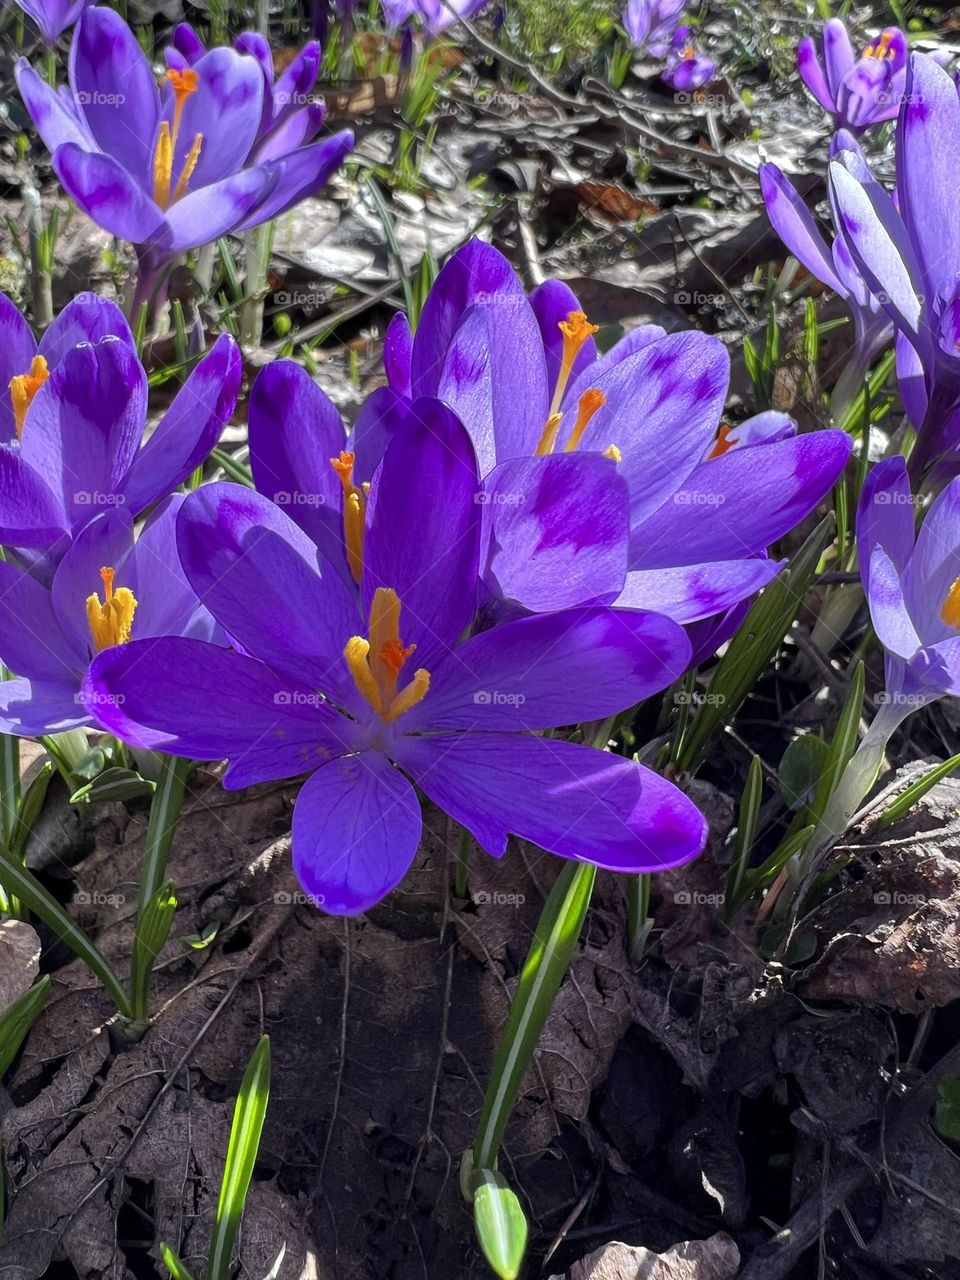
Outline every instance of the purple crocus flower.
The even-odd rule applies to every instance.
[[[33,397],[70,349],[80,343],[95,343],[104,337],[111,336],[122,340],[133,349],[134,341],[126,320],[117,305],[92,293],[84,292],[75,296],[51,323],[38,343],[29,324],[15,304],[4,294],[0,293],[0,444],[9,444],[21,436],[26,415]]]
[[[0,543],[29,551],[36,572],[46,576],[85,524],[103,509],[122,507],[131,518],[170,493],[206,459],[235,405],[241,379],[241,359],[234,341],[224,334],[192,372],[156,428],[143,445],[147,408],[147,378],[127,332],[125,336],[107,336],[62,350],[71,329],[61,321],[58,343],[47,345],[48,356],[60,356],[49,376],[28,378],[20,438],[0,445]],[[88,298],[81,313],[91,332],[99,309],[101,328],[111,326],[112,305]]]
[[[60,562],[49,585],[40,584],[33,576],[9,563],[0,561],[0,657],[17,678],[0,683],[0,731],[24,736],[54,733],[94,723],[96,704],[80,698],[80,688],[92,657],[106,647],[136,638],[163,635],[195,636],[211,642],[223,636],[184,578],[176,552],[175,523],[184,495],[175,495],[155,510],[136,539],[130,514],[118,509],[101,512],[84,527]]]
[[[436,36],[461,19],[471,19],[485,7],[489,0],[384,0],[382,5],[386,26],[393,31],[417,17],[429,35]]]
[[[913,496],[904,458],[897,456],[876,464],[865,482],[858,514],[857,531],[861,575],[874,629],[885,651],[886,703],[893,703],[897,722],[917,707],[945,695],[960,695],[960,478],[954,480],[936,497],[917,534],[915,530],[916,500]]]
[[[854,323],[854,349],[835,386],[832,401],[839,412],[858,393],[873,361],[891,342],[892,328],[883,307],[864,279],[851,254],[842,232],[838,229],[831,245],[827,244],[814,218],[790,181],[775,164],[761,165],[759,174],[762,193],[771,224],[787,248],[810,273],[846,301]],[[840,131],[831,142],[831,156],[846,151],[862,156],[859,146],[849,133]],[[835,220],[839,220],[833,205]]]
[[[838,19],[829,19],[823,26],[822,54],[817,50],[813,37],[804,37],[798,46],[797,59],[799,73],[810,91],[824,109],[833,116],[835,126],[859,133],[874,124],[897,117],[906,86],[907,39],[903,32],[896,28],[884,28],[876,41],[866,46],[861,56],[856,58],[846,26]]]
[[[34,21],[48,47],[53,47],[64,32],[74,25],[91,0],[16,0],[17,5]]]
[[[700,88],[714,78],[716,71],[716,64],[713,59],[699,51],[691,39],[691,28],[684,26],[677,28],[671,39],[662,78],[667,85],[679,92],[690,93]]]
[[[452,256],[429,293],[414,337],[403,320],[391,325],[384,357],[391,388],[400,395],[440,397],[458,414],[473,438],[484,479],[483,582],[494,597],[538,612],[600,599],[666,613],[685,623],[723,612],[767,583],[781,567],[762,553],[810,512],[834,484],[850,452],[850,439],[839,430],[768,440],[761,449],[726,449],[718,432],[729,380],[729,359],[721,341],[696,330],[667,335],[655,325],[634,330],[603,356],[598,356],[589,322],[568,285],[549,280],[528,297],[505,257],[476,240]]]
[[[421,839],[421,812],[412,783],[468,830],[489,854],[502,856],[511,833],[555,854],[634,873],[686,862],[704,847],[706,823],[691,802],[669,782],[629,760],[539,734],[549,728],[603,717],[668,685],[689,660],[689,644],[679,626],[664,617],[591,608],[523,619],[470,636],[477,605],[480,528],[479,479],[473,447],[463,427],[443,404],[417,402],[413,422],[393,435],[369,490],[359,583],[347,582],[283,512],[258,493],[228,484],[207,485],[188,496],[179,521],[179,554],[190,584],[242,653],[183,639],[138,640],[99,655],[84,686],[103,723],[129,742],[196,758],[229,759],[224,786],[309,774],[293,810],[293,865],[305,891],[329,912],[354,915],[374,905],[405,876]]]
[[[847,247],[872,292],[897,329],[897,365],[902,399],[907,412],[919,433],[909,465],[915,477],[950,450],[955,455],[948,465],[957,469],[956,447],[960,438],[960,222],[957,217],[953,157],[960,152],[960,102],[954,80],[930,57],[914,53],[909,61],[905,101],[897,124],[897,198],[896,203],[873,178],[859,153],[841,150],[829,167],[832,198]]]
[[[290,138],[280,126],[264,159],[261,129],[264,121],[265,73],[258,59],[230,48],[212,49],[191,66],[169,68],[161,94],[149,62],[127,24],[111,9],[95,7],[85,10],[72,37],[68,90],[54,91],[22,58],[17,67],[17,84],[38,131],[51,152],[55,171],[70,197],[99,225],[136,245],[140,266],[136,304],[153,296],[165,270],[181,253],[232,231],[242,231],[275,217],[323,185],[353,145],[349,130],[303,146],[295,128]]]
[[[310,41],[291,61],[278,78],[275,74],[272,51],[268,40],[261,32],[251,31],[241,34],[234,42],[235,52],[255,58],[264,77],[262,113],[257,135],[248,160],[260,163],[280,156],[313,141],[327,117],[325,105],[313,95],[320,65],[321,49],[317,41]],[[176,72],[196,67],[207,54],[207,49],[189,22],[181,22],[175,27],[170,45],[165,52],[167,67]]]
[[[669,51],[671,39],[687,0],[628,0],[622,18],[624,28],[632,43],[644,52],[656,58],[664,57]]]

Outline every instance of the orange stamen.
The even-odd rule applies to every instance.
[[[14,414],[15,429],[18,439],[22,438],[25,416],[34,398],[49,376],[49,372],[45,358],[37,354],[33,359],[28,373],[14,376],[10,381],[9,386]]]
[[[558,322],[563,341],[560,370],[549,413],[551,417],[558,412],[576,359],[586,342],[599,331],[599,326],[589,323],[585,313],[581,311],[570,311],[565,321]]]
[[[942,620],[948,625],[960,632],[960,576],[951,585],[944,600],[940,615]]]
[[[430,675],[425,669],[418,669],[408,684],[398,692],[397,688],[400,672],[416,646],[402,644],[399,633],[401,601],[393,588],[378,588],[371,603],[369,618],[369,640],[359,636],[352,637],[345,646],[344,656],[357,688],[368,704],[384,723],[391,723],[422,700],[430,689]]]
[[[725,424],[721,424],[719,428],[717,437],[713,447],[707,457],[707,461],[722,456],[727,452],[734,447],[737,442],[732,436],[732,428]]]
[[[354,580],[359,583],[362,578],[366,507],[366,494],[368,486],[357,486],[354,482],[355,453],[341,450],[339,457],[330,459],[331,465],[341,481],[344,493],[343,510],[343,531],[349,569]]]
[[[565,451],[570,452],[576,450],[587,426],[598,411],[607,402],[604,394],[597,388],[590,388],[583,393],[579,399],[577,416],[569,437],[565,446]]]

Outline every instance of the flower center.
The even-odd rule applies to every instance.
[[[344,493],[343,506],[343,531],[349,569],[354,580],[359,583],[362,577],[366,506],[368,485],[357,486],[354,481],[355,454],[350,451],[341,451],[339,457],[330,460],[331,464],[341,481]]]
[[[177,69],[167,69],[166,75],[172,86],[175,100],[172,125],[165,121],[161,123],[153,159],[154,199],[162,209],[166,209],[182,197],[198,162],[203,139],[202,133],[198,132],[188,153],[178,180],[172,194],[173,165],[184,108],[187,100],[199,87],[199,75],[193,68]]]
[[[960,576],[952,584],[947,593],[940,612],[941,619],[948,625],[960,632]]]
[[[38,355],[33,358],[29,372],[14,376],[9,383],[13,408],[16,433],[18,438],[22,438],[25,416],[34,398],[49,376],[47,362],[43,356]]]
[[[401,602],[393,588],[378,588],[371,603],[369,618],[369,639],[359,636],[352,637],[345,646],[344,657],[358,690],[383,723],[389,724],[423,700],[430,687],[430,674],[424,669],[417,669],[409,682],[398,691],[400,671],[415,649],[416,645],[402,646],[399,629]]]
[[[120,587],[114,590],[115,569],[111,567],[101,567],[100,574],[104,590],[103,602],[95,592],[86,599],[87,618],[95,652],[99,652],[110,647],[124,643],[130,639],[132,623],[137,605],[137,600],[128,588]]]
[[[889,30],[883,30],[876,43],[865,47],[863,56],[881,60],[894,58],[895,52],[889,47],[894,33]]]

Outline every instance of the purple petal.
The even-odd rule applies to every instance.
[[[128,324],[121,310],[115,303],[87,291],[74,296],[43,333],[38,350],[45,358],[50,369],[55,368],[73,347],[81,343],[96,343],[105,337],[117,337],[132,348],[136,345]]]
[[[910,658],[920,646],[920,640],[909,614],[899,573],[880,545],[874,547],[871,557],[869,574],[870,586],[868,601],[871,619],[878,638],[884,648],[906,659]]]
[[[824,25],[822,38],[824,71],[829,94],[833,102],[837,100],[842,81],[855,62],[855,54],[845,25],[838,19],[829,19]]]
[[[61,630],[54,611],[51,591],[37,582],[27,573],[6,562],[0,562],[0,656],[8,668],[16,674],[36,681],[79,684],[79,673],[85,665],[84,650],[74,648]]]
[[[913,497],[904,457],[897,456],[882,461],[872,468],[867,476],[862,489],[856,523],[858,558],[865,589],[869,595],[869,568],[875,546],[881,546],[898,574],[903,574],[914,548],[916,503]]]
[[[268,184],[261,202],[244,216],[237,229],[246,230],[278,216],[301,200],[317,192],[341,165],[354,145],[354,134],[349,130],[345,130],[278,158],[269,160],[257,167],[265,174]]]
[[[537,319],[527,301],[510,295],[502,302],[476,304],[466,312],[451,339],[446,355],[437,395],[453,409],[468,430],[476,448],[481,474],[486,475],[497,462],[530,455],[535,451],[549,414],[545,357]]]
[[[832,113],[836,110],[836,100],[829,88],[814,40],[807,35],[799,43],[797,51],[797,67],[803,81],[825,111]]]
[[[120,484],[130,511],[136,514],[168,494],[204,462],[219,439],[223,427],[234,411],[242,377],[242,362],[238,348],[229,336],[221,335],[211,350],[190,374],[168,410],[146,443],[138,450]]]
[[[26,464],[19,449],[8,445],[0,445],[0,543],[20,547],[49,549],[61,536],[70,523],[58,497],[53,493],[39,474]]]
[[[262,369],[253,384],[249,406],[249,439],[251,468],[257,489],[278,504],[311,538],[331,562],[342,560],[342,488],[331,462],[346,446],[345,428],[340,413],[301,364],[283,358]]]
[[[115,158],[109,155],[86,151],[76,144],[68,142],[57,149],[53,156],[53,166],[66,191],[91,219],[112,234],[136,244],[163,237],[165,224],[161,210]]]
[[[677,492],[647,521],[631,527],[631,568],[654,568],[717,559],[733,559],[757,554],[791,530],[814,509],[835,483],[851,453],[851,439],[844,431],[833,430],[816,432],[751,449],[735,449],[699,465]]]
[[[186,99],[172,169],[175,183],[182,171],[197,134],[203,135],[199,157],[188,188],[195,192],[235,173],[243,164],[252,148],[259,129],[264,95],[264,79],[259,65],[254,58],[242,55],[227,46],[210,49],[196,64],[194,69],[199,79],[197,90]],[[169,118],[173,109],[173,97],[170,93],[164,114]]]
[[[137,584],[137,607],[133,623],[132,636],[137,639],[163,635],[184,636],[225,644],[226,640],[221,628],[201,603],[184,574],[177,546],[177,520],[187,494],[174,494],[166,499],[151,513],[137,539],[124,569]]]
[[[325,561],[319,567],[314,544],[283,512],[258,493],[238,485],[217,482],[190,493],[178,519],[178,543],[183,570],[198,596],[235,642],[250,653],[338,698],[345,705],[352,706],[359,700],[342,653],[348,640],[363,629],[354,595]]]
[[[166,217],[166,228],[161,246],[174,253],[191,249],[213,240],[229,231],[239,230],[244,221],[268,196],[274,187],[276,177],[263,166],[244,170],[207,187],[192,190],[169,208]]]
[[[628,573],[623,591],[616,602],[618,607],[650,610],[660,612],[681,623],[693,622],[728,609],[762,588],[779,572],[785,562],[778,562],[759,557],[736,560],[698,563],[665,568],[639,570]]]
[[[956,636],[956,630],[942,619],[941,614],[948,592],[960,576],[960,479],[955,479],[937,496],[920,528],[915,547],[906,568],[901,573],[907,606],[924,646]]]
[[[368,610],[377,587],[392,588],[400,597],[402,609],[400,625],[403,644],[417,644],[416,663],[429,669],[456,640],[476,612],[481,505],[476,459],[468,434],[454,414],[439,401],[421,400],[414,402],[410,424],[392,439],[370,491],[364,559],[363,591],[364,609]]]
[[[78,699],[79,675],[68,682],[17,679],[0,682],[0,732],[31,737],[61,732],[90,723],[90,714]]]
[[[411,396],[411,366],[414,337],[405,313],[397,312],[390,321],[385,335],[383,355],[385,373],[390,387],[399,394]]]
[[[591,365],[582,370],[571,382],[563,398],[563,405],[567,407],[577,405],[583,392],[596,385],[601,378],[618,364],[666,336],[665,330],[659,325],[641,325],[627,333],[610,350],[600,357]]]
[[[171,38],[172,46],[181,56],[188,67],[194,65],[206,52],[205,46],[190,23],[186,22],[180,22],[174,28]]]
[[[585,609],[519,619],[478,634],[456,648],[433,674],[428,698],[402,717],[403,732],[449,729],[496,731],[539,730],[604,718],[637,703],[668,686],[684,672],[690,657],[690,645],[682,629],[670,619],[654,614],[605,609]]]
[[[919,255],[925,281],[925,291],[930,298],[944,297],[953,291],[960,271],[960,220],[957,215],[956,183],[952,167],[944,158],[960,154],[960,101],[953,78],[930,58],[917,53],[910,58],[907,74],[906,96],[897,131],[897,189],[903,220]]]
[[[470,831],[489,854],[502,856],[510,833],[561,856],[620,871],[643,872],[679,865],[697,856],[704,847],[708,824],[690,800],[668,781],[629,760],[566,741],[522,735],[477,733],[403,738],[397,748],[397,760],[431,799]]]
[[[790,252],[819,280],[843,297],[847,297],[847,290],[834,271],[832,255],[813,217],[795,189],[775,164],[762,165],[759,172],[762,193],[770,223]]]
[[[297,776],[333,759],[342,749],[335,732],[341,718],[320,703],[313,690],[251,658],[200,640],[163,637],[132,641],[103,651],[92,662],[80,695],[101,725],[131,745],[201,760],[231,760],[223,785],[236,790],[255,782]]]
[[[404,428],[410,420],[410,403],[407,397],[399,394],[389,387],[381,387],[375,389],[367,398],[360,410],[347,438],[346,448],[355,454],[355,477],[361,483],[371,479],[382,459],[387,447],[397,432]]]
[[[84,150],[90,149],[93,144],[85,123],[71,99],[65,99],[32,68],[25,58],[20,58],[16,66],[16,81],[25,105],[42,140],[52,155],[63,144],[72,143]]]
[[[485,583],[498,596],[530,610],[547,612],[616,596],[622,588],[627,566],[629,494],[625,481],[617,473],[616,464],[600,455],[576,453],[513,460],[498,467],[484,481],[483,531],[481,561]]]
[[[62,33],[74,24],[89,0],[17,0],[20,8],[31,17],[40,30],[45,42],[49,46],[54,46]]]
[[[135,183],[142,186],[152,182],[152,158],[160,116],[159,95],[151,66],[128,24],[114,11],[105,7],[93,7],[85,11],[75,31],[70,54],[70,84],[90,132],[99,148],[123,167]],[[114,232],[131,239],[122,232]]]
[[[408,781],[383,757],[367,752],[327,763],[309,778],[301,790],[294,807],[292,852],[295,873],[306,894],[323,910],[336,915],[356,915],[378,904],[401,880],[411,865],[420,842],[422,823],[419,801]]]
[[[415,397],[436,395],[450,343],[466,311],[475,304],[481,302],[503,306],[526,304],[526,295],[509,261],[494,248],[477,240],[471,240],[454,254],[443,267],[427,296],[416,332],[412,361],[412,393]]]
[[[86,523],[90,515],[120,491],[120,485],[139,443],[145,422],[147,393],[145,372],[134,351],[120,339],[106,337],[96,344],[74,347],[42,386],[32,403],[21,446],[23,461],[58,490],[70,524]]]

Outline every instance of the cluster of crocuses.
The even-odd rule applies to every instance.
[[[598,724],[664,689],[730,635],[748,599],[779,570],[766,549],[814,508],[835,482],[849,454],[849,438],[834,430],[799,437],[783,414],[767,414],[734,428],[719,425],[728,383],[728,356],[717,338],[644,327],[600,356],[592,326],[565,284],[549,281],[528,296],[506,260],[488,245],[471,241],[445,264],[413,333],[402,315],[390,325],[385,350],[387,385],[372,393],[349,432],[329,399],[299,364],[282,359],[259,372],[248,403],[252,487],[222,482],[174,493],[209,452],[234,406],[241,374],[237,348],[224,336],[193,371],[154,433],[142,444],[147,384],[126,324],[112,304],[86,295],[67,308],[37,346],[15,307],[3,307],[7,441],[0,449],[0,536],[7,548],[0,599],[0,656],[17,678],[0,684],[1,728],[32,736],[90,724],[111,731],[133,747],[228,763],[225,786],[307,775],[293,811],[293,859],[303,889],[329,912],[354,913],[374,905],[404,876],[422,837],[418,789],[499,857],[511,833],[555,854],[626,872],[650,871],[694,858],[705,844],[706,821],[682,790],[635,761],[574,741],[570,726]]]
[[[697,47],[692,28],[681,21],[687,0],[627,0],[622,19],[624,28],[631,42],[643,53],[657,59],[663,59],[662,80],[677,92],[693,92],[713,79],[716,73],[716,62]]]

